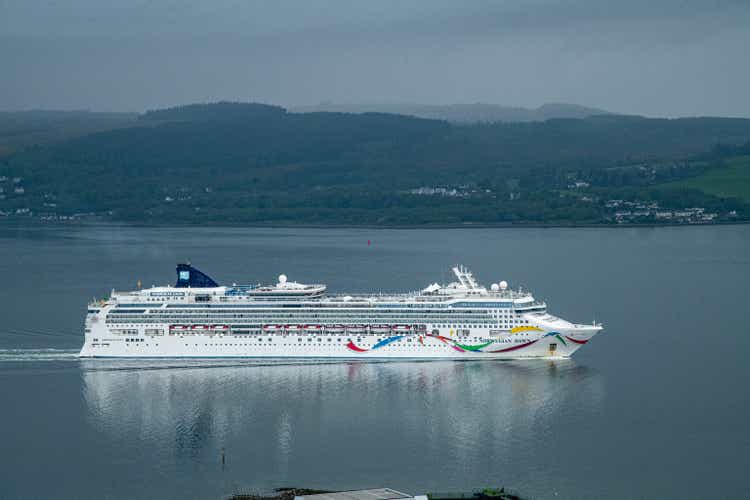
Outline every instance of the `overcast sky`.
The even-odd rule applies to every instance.
[[[339,103],[414,103],[439,104],[483,102],[533,108],[546,102],[567,102],[650,116],[750,116],[750,0],[455,0],[299,0],[0,0],[0,109],[76,109],[137,111],[179,104],[223,100],[257,101],[286,105],[314,104],[324,100]]]

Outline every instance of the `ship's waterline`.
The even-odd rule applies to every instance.
[[[453,267],[456,281],[444,285],[432,284],[417,292],[404,294],[326,294],[326,285],[291,282],[282,274],[275,285],[222,286],[189,264],[178,264],[176,285],[125,292],[112,292],[108,299],[90,304],[85,322],[85,340],[80,357],[128,357],[143,358],[206,357],[434,359],[504,359],[569,357],[603,329],[599,324],[575,324],[550,314],[545,303],[535,300],[532,293],[512,290],[505,281],[486,287],[480,285],[469,270],[461,266]]]

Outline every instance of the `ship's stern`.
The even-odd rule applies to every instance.
[[[84,322],[84,343],[78,355],[80,357],[96,357],[97,349],[101,347],[105,344],[104,340],[107,330],[104,319],[106,315],[104,311],[105,307],[101,304],[89,304]]]

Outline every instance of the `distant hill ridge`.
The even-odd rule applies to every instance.
[[[714,118],[657,119],[613,114],[519,122],[455,122],[383,112],[290,112],[279,106],[227,102],[181,106],[148,112],[135,118],[128,115],[98,122],[99,115],[66,115],[61,125],[26,130],[33,114],[7,120],[7,138],[30,144],[0,158],[0,217],[61,217],[93,213],[119,220],[155,223],[365,224],[384,225],[491,223],[600,223],[613,217],[607,200],[654,201],[667,208],[701,207],[728,220],[750,212],[750,204],[705,193],[696,187],[658,191],[653,185],[702,175],[719,157],[743,155],[747,151],[736,146],[750,142],[750,119]],[[737,160],[729,177],[707,177],[714,185],[743,182],[746,162]],[[93,133],[86,133],[88,121],[94,121]],[[552,104],[539,113],[557,112]],[[71,118],[84,116],[83,125]]]
[[[84,110],[70,111],[42,110],[30,110],[26,111],[0,111],[0,158],[31,146],[57,143],[98,132],[117,129],[136,125],[138,113],[112,112],[92,112]]]
[[[224,101],[216,103],[199,103],[148,111],[138,118],[142,121],[219,121],[252,120],[266,118],[276,118],[284,115],[288,112],[285,108],[278,106],[256,103],[229,102]]]
[[[289,107],[289,111],[295,113],[324,112],[359,113],[374,112],[396,114],[448,121],[454,123],[490,123],[513,122],[528,122],[545,121],[550,119],[567,118],[579,119],[598,115],[613,114],[605,110],[566,103],[548,103],[533,109],[521,107],[514,107],[483,103],[440,105],[406,104],[346,104],[322,103],[317,105]]]

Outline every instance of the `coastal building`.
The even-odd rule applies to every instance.
[[[427,495],[411,495],[389,488],[378,488],[376,489],[354,490],[348,491],[325,493],[310,495],[295,496],[293,500],[427,500]]]

